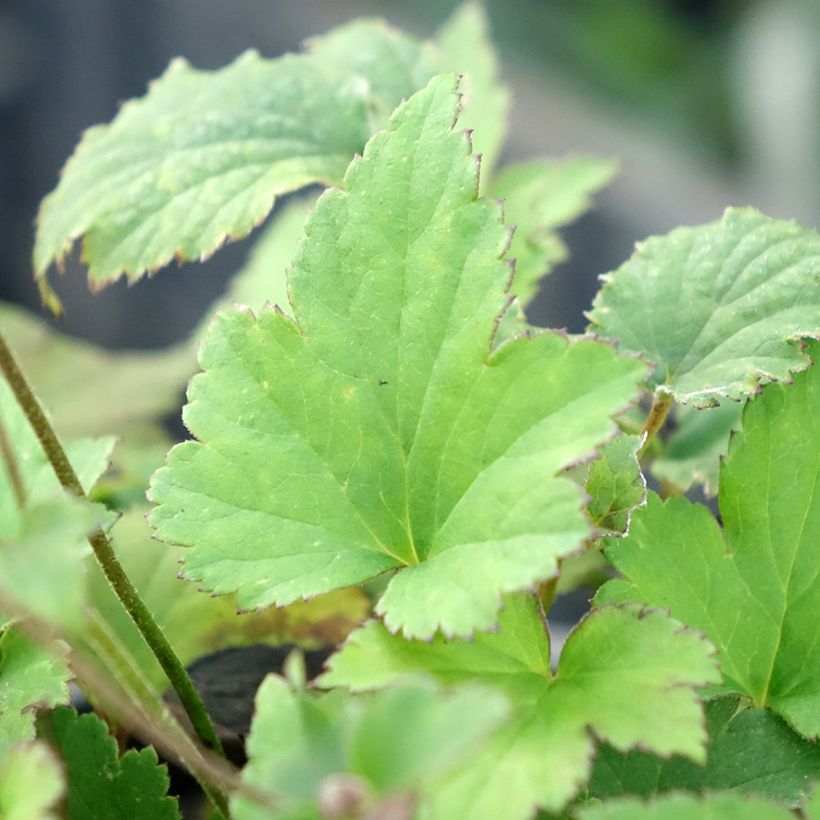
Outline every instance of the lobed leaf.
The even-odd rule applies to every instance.
[[[663,760],[640,751],[624,754],[605,746],[599,750],[589,785],[589,795],[596,799],[606,799],[623,795],[652,796],[659,793],[683,790],[697,792],[731,791],[741,794],[752,794],[796,806],[804,799],[812,784],[820,775],[820,748],[800,737],[768,709],[753,709],[740,698],[732,695],[710,699],[705,706],[709,737],[706,766],[699,766],[680,757]]]
[[[743,416],[743,432],[733,439],[721,471],[720,504],[723,532],[707,509],[679,498],[663,502],[651,493],[646,508],[634,514],[629,536],[606,543],[606,554],[627,580],[604,585],[598,600],[634,600],[668,608],[673,616],[706,633],[719,649],[725,690],[748,696],[757,706],[769,706],[808,739],[820,734],[820,646],[810,625],[820,620],[820,555],[815,534],[820,530],[820,493],[816,490],[820,462],[820,371],[816,366],[796,375],[792,385],[768,385],[761,396],[747,403]],[[820,343],[812,341],[807,350],[814,360],[820,353]]]
[[[0,763],[0,815],[6,820],[57,820],[60,816],[58,804],[64,792],[63,773],[59,762],[53,752],[45,743],[34,742],[16,746]]]
[[[511,699],[514,715],[485,748],[479,751],[435,790],[432,816],[507,819],[530,817],[536,806],[558,812],[589,778],[594,748],[591,732],[623,750],[639,745],[662,755],[677,753],[702,761],[705,737],[700,707],[692,688],[718,679],[709,644],[660,613],[642,613],[634,609],[607,608],[590,615],[570,634],[554,678],[549,671],[549,648],[540,612],[532,596],[507,597],[497,634],[479,634],[470,642],[435,637],[430,643],[402,640],[374,621],[352,634],[320,680],[321,685],[348,686],[356,690],[384,685],[410,671],[430,673],[446,683],[474,681],[497,686]]]
[[[274,814],[237,795],[232,806],[236,820],[272,817],[323,817],[346,814],[386,811],[388,806],[405,805],[409,811],[419,798],[424,803],[429,784],[444,775],[504,720],[508,710],[504,697],[477,687],[466,687],[450,692],[439,691],[428,682],[407,683],[372,695],[353,697],[339,691],[317,697],[304,692],[293,692],[283,679],[269,675],[257,693],[257,710],[248,743],[249,761],[241,776],[244,782],[270,794]],[[332,811],[338,803],[349,811]]]
[[[176,798],[167,796],[169,781],[167,766],[159,765],[156,751],[151,747],[130,750],[118,758],[116,741],[109,733],[104,722],[94,714],[78,715],[72,708],[58,708],[51,714],[50,723],[52,736],[65,761],[68,785],[67,813],[70,820],[106,820],[117,817],[127,817],[136,820],[174,820],[180,816]]]
[[[691,820],[696,817],[700,820],[793,820],[794,815],[784,808],[766,801],[729,794],[717,794],[703,798],[681,795],[674,795],[646,804],[633,800],[621,800],[583,809],[578,812],[579,820]]]
[[[591,330],[619,340],[625,348],[643,353],[657,365],[649,383],[656,391],[672,395],[678,401],[699,406],[715,405],[722,396],[736,399],[757,392],[763,382],[789,379],[791,373],[810,364],[797,342],[799,337],[820,335],[820,235],[794,223],[772,219],[751,208],[727,210],[721,220],[698,227],[676,229],[666,236],[651,238],[639,244],[633,257],[614,273],[607,275],[589,316]]]
[[[578,156],[559,160],[541,159],[512,164],[505,167],[491,185],[491,195],[504,200],[505,220],[516,227],[509,254],[516,260],[515,292],[524,305],[529,303],[537,293],[540,278],[547,274],[553,266],[566,258],[568,252],[555,230],[574,220],[590,207],[591,196],[611,180],[617,167],[614,162],[597,158]]]
[[[588,532],[576,486],[555,474],[569,462],[583,457],[614,429],[609,417],[631,399],[644,367],[635,359],[618,357],[612,348],[589,339],[572,341],[551,331],[492,347],[495,322],[506,306],[509,271],[501,256],[508,240],[496,204],[476,198],[477,167],[463,135],[453,128],[457,107],[454,78],[443,75],[396,112],[387,131],[376,136],[348,172],[345,191],[329,191],[319,201],[289,280],[293,320],[274,310],[232,312],[217,317],[200,354],[203,373],[192,381],[184,419],[198,440],[178,445],[152,483],[153,523],[160,539],[188,546],[184,574],[218,593],[235,591],[241,608],[280,605],[362,581],[399,567],[377,607],[391,628],[427,638],[437,630],[463,635],[493,626],[502,592],[525,588],[555,573],[557,557],[575,550]]]

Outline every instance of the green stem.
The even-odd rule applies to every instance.
[[[674,403],[672,395],[665,393],[662,394],[656,393],[651,407],[642,431],[645,437],[642,445],[637,454],[639,459],[642,457],[657,434],[663,426],[670,411]]]
[[[10,482],[20,511],[25,507],[27,494],[20,470],[18,462],[10,441],[4,424],[2,418],[0,418],[0,452],[5,463]]]
[[[104,574],[113,590],[134,622],[165,673],[190,719],[195,732],[205,744],[224,756],[220,741],[199,695],[180,660],[122,568],[105,533],[98,529],[88,539]],[[41,406],[34,395],[4,339],[0,333],[0,367],[40,442],[63,488],[81,498],[87,498],[78,478]]]

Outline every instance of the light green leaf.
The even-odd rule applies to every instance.
[[[784,808],[765,801],[731,794],[720,794],[703,798],[680,795],[675,795],[647,804],[634,800],[621,800],[583,809],[578,812],[578,820],[692,820],[696,818],[700,820],[794,820],[794,815]]]
[[[33,740],[35,735],[34,728],[35,709],[51,707],[69,702],[68,682],[72,676],[63,660],[53,653],[37,646],[20,633],[19,628],[8,627],[0,635],[0,738],[0,759],[4,758],[11,748],[16,744]]]
[[[506,233],[496,203],[476,199],[476,165],[463,134],[453,128],[457,104],[454,77],[438,77],[395,113],[388,130],[376,136],[348,172],[345,191],[331,190],[320,199],[289,281],[295,322],[273,310],[228,313],[216,318],[200,355],[204,373],[192,381],[184,420],[197,439],[176,447],[152,482],[153,523],[161,539],[188,546],[184,574],[218,593],[235,591],[241,608],[279,605],[362,581],[399,567],[378,606],[390,627],[414,636],[431,636],[437,628],[460,636],[494,625],[502,591],[522,589],[555,573],[557,556],[573,551],[588,533],[578,489],[568,479],[553,477],[562,466],[583,456],[614,430],[609,417],[632,398],[644,366],[591,339],[572,341],[552,331],[515,340],[491,351],[493,328],[507,301]]]
[[[602,446],[599,457],[590,464],[585,489],[590,498],[587,507],[588,513],[598,528],[613,533],[623,533],[627,530],[631,511],[643,503],[646,495],[646,484],[638,462],[637,453],[641,442],[639,436],[621,435]]]
[[[60,333],[32,314],[20,308],[0,303],[0,322],[5,336],[24,365],[28,377],[40,398],[53,413],[57,431],[68,437],[108,434],[126,435],[136,425],[158,419],[180,405],[185,382],[195,370],[195,354],[189,345],[179,345],[160,351],[109,351]]]
[[[320,685],[349,686],[354,689],[381,686],[410,671],[432,673],[444,682],[477,681],[500,687],[510,699],[515,710],[509,723],[481,750],[435,791],[433,816],[502,820],[529,817],[536,806],[558,812],[589,778],[594,746],[590,731],[623,750],[639,745],[662,755],[677,753],[702,761],[705,737],[700,707],[692,688],[719,679],[708,643],[658,612],[644,614],[634,609],[607,608],[590,615],[572,633],[564,649],[554,679],[548,671],[548,647],[540,614],[531,596],[507,597],[498,634],[479,634],[470,642],[435,637],[431,643],[402,640],[374,621],[352,634],[340,652],[331,659],[329,672],[320,679]]]
[[[564,260],[567,254],[565,247],[555,231],[574,220],[590,207],[591,196],[609,182],[618,167],[613,161],[579,156],[558,160],[540,159],[506,166],[491,185],[491,195],[504,200],[505,222],[516,226],[509,254],[516,262],[516,277],[514,291],[525,305],[536,295],[540,279],[556,264]]]
[[[643,353],[657,365],[649,384],[661,393],[671,394],[676,400],[700,406],[714,405],[722,396],[736,399],[757,392],[761,383],[785,379],[810,363],[796,342],[798,337],[820,335],[820,235],[790,222],[778,221],[749,209],[728,209],[721,220],[694,228],[680,228],[663,237],[653,237],[639,244],[635,253],[620,269],[606,277],[589,316],[592,330],[616,339],[627,349]]]
[[[651,463],[651,471],[659,479],[675,486],[683,493],[695,484],[702,484],[706,493],[712,495],[717,494],[720,459],[728,450],[730,433],[740,428],[742,405],[736,402],[725,401],[717,407],[701,409],[689,407],[678,407],[676,414],[674,431],[664,443],[660,453]]]
[[[288,56],[268,61],[249,51],[228,66],[216,72],[198,71],[182,60],[175,60],[143,99],[128,102],[110,124],[89,129],[65,168],[57,189],[44,200],[39,219],[33,260],[44,296],[50,291],[45,274],[52,262],[61,260],[78,237],[83,237],[83,257],[89,267],[89,282],[96,290],[124,273],[131,282],[169,262],[172,258],[193,259],[209,255],[227,239],[244,236],[267,215],[276,196],[317,181],[338,181],[352,155],[365,141],[365,88],[303,57]]]
[[[627,578],[616,586],[605,585],[599,593],[600,600],[636,599],[669,609],[674,617],[707,633],[719,649],[725,689],[748,696],[757,706],[770,706],[808,739],[820,734],[820,645],[811,626],[820,620],[820,553],[815,536],[820,529],[820,492],[816,491],[820,454],[820,369],[814,367],[795,376],[792,385],[771,384],[744,408],[742,433],[733,439],[721,472],[720,508],[724,526],[723,533],[707,508],[677,498],[664,503],[650,493],[647,507],[634,513],[628,538],[607,540],[606,555]],[[811,343],[809,352],[815,361],[820,353],[820,343]]]
[[[0,815],[6,820],[57,820],[60,816],[58,803],[64,792],[62,769],[52,750],[45,743],[33,742],[15,747],[12,753],[7,755],[0,764]]]
[[[273,816],[296,818],[339,816],[318,809],[329,805],[335,789],[345,788],[361,814],[385,805],[390,798],[405,796],[411,806],[418,795],[423,801],[430,784],[448,772],[506,718],[508,711],[506,700],[498,693],[471,686],[448,692],[439,691],[429,682],[409,683],[371,695],[352,697],[339,691],[318,697],[291,690],[283,679],[269,675],[257,693],[256,714],[248,742],[249,762],[243,771],[243,781],[270,794],[277,809]],[[269,810],[260,808],[244,798],[236,797],[232,809],[237,820],[272,817]]]
[[[10,603],[14,611],[24,610],[50,623],[70,630],[79,628],[84,621],[84,605],[86,597],[86,573],[83,559],[91,552],[86,537],[104,521],[106,514],[104,509],[66,494],[59,494],[53,498],[28,505],[20,517],[17,531],[0,537],[0,610],[8,610]]]
[[[339,27],[321,36],[309,39],[307,44],[314,61],[336,71],[339,77],[350,76],[359,78],[366,88],[369,120],[368,134],[384,127],[394,108],[426,84],[437,71],[443,70],[429,45],[409,36],[378,19],[360,19]]]
[[[453,14],[437,34],[436,43],[442,55],[443,66],[462,75],[461,87],[463,112],[460,117],[460,127],[472,130],[471,139],[474,152],[481,155],[481,181],[485,192],[506,136],[510,94],[508,87],[500,82],[498,60],[490,37],[489,24],[483,4],[474,0],[466,0]]]
[[[124,515],[112,531],[113,548],[126,572],[184,664],[188,664],[200,656],[223,648],[262,643],[277,645],[290,642],[309,647],[332,645],[341,641],[369,612],[369,600],[356,588],[335,591],[308,601],[297,602],[286,608],[239,614],[234,600],[228,596],[213,598],[178,578],[182,550],[152,540],[144,517],[145,508],[136,507]],[[167,685],[167,679],[130,618],[115,597],[97,565],[93,563],[88,566],[91,600],[122,648],[130,653],[145,677],[156,687]]]
[[[122,757],[118,757],[116,740],[109,734],[104,722],[94,714],[79,715],[71,708],[58,708],[51,714],[51,729],[56,744],[64,758],[68,783],[68,816],[70,820],[108,820],[112,818],[127,818],[135,820],[174,820],[180,816],[176,798],[167,796],[169,781],[166,765],[159,765],[156,753],[152,747],[128,750]]]
[[[820,820],[820,783],[815,788],[812,796],[806,803],[803,810],[807,820]]]
[[[591,798],[606,799],[627,794],[649,797],[657,793],[679,790],[696,792],[726,790],[777,800],[795,807],[803,800],[812,783],[820,777],[820,748],[797,735],[782,720],[766,709],[754,709],[737,696],[725,696],[706,701],[706,713],[709,735],[708,758],[705,768],[679,757],[663,760],[639,751],[623,754],[605,746],[599,750],[589,787]]]

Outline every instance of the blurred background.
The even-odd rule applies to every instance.
[[[487,7],[502,62],[502,74],[514,92],[513,120],[504,160],[582,152],[617,158],[622,168],[615,182],[596,199],[596,208],[563,232],[572,254],[547,280],[529,315],[535,323],[581,330],[598,274],[614,268],[628,256],[636,239],[719,217],[727,204],[752,204],[769,213],[816,227],[820,211],[820,4],[815,0],[517,0],[488,0]],[[29,263],[37,204],[56,184],[59,171],[86,126],[110,120],[123,100],[144,94],[147,82],[161,73],[173,56],[182,55],[199,68],[219,68],[250,46],[269,56],[298,49],[303,39],[360,15],[377,15],[424,38],[432,34],[455,7],[455,0],[231,0],[0,0],[0,298],[39,308]],[[221,250],[211,261],[164,272],[129,289],[122,282],[92,298],[76,260],[59,286],[67,307],[63,330],[114,347],[161,347],[188,334],[246,256],[247,240]]]

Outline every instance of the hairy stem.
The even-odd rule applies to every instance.
[[[6,466],[9,478],[18,506],[21,510],[25,507],[27,495],[17,459],[8,436],[3,420],[0,417],[0,453]]]
[[[674,403],[673,397],[669,394],[662,394],[656,393],[651,407],[643,428],[644,440],[637,454],[639,460],[644,454],[656,435],[661,429]]]
[[[106,579],[137,627],[165,673],[190,719],[195,732],[206,745],[223,755],[221,744],[200,696],[181,662],[117,559],[108,536],[99,528],[88,539]],[[34,395],[7,344],[0,333],[0,368],[37,436],[63,488],[81,498],[87,498],[78,478],[38,400]]]

